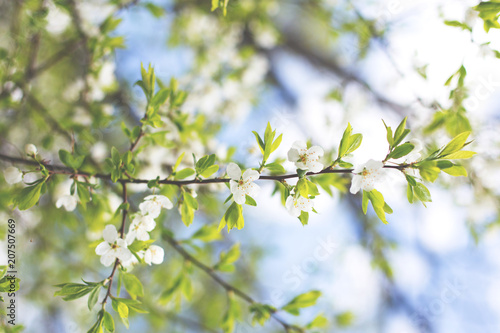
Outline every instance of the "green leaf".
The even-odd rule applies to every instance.
[[[103,317],[102,325],[107,331],[112,333],[113,332],[115,331],[115,326],[114,321],[112,317],[109,313],[105,311]]]
[[[328,321],[326,317],[323,315],[318,315],[315,319],[308,324],[306,326],[307,329],[318,328],[326,327],[328,325]]]
[[[95,305],[97,303],[100,291],[102,286],[100,284],[93,288],[89,296],[88,301],[88,306],[89,310],[93,310],[92,309]]]
[[[352,325],[355,319],[355,315],[352,312],[348,311],[339,314],[335,316],[336,324],[340,327],[344,328]]]
[[[201,174],[208,168],[214,164],[216,158],[215,154],[210,154],[212,155],[207,155],[203,157],[196,162],[195,167],[196,173],[200,175]]]
[[[128,318],[129,314],[129,309],[127,305],[121,302],[116,298],[112,298],[112,308],[118,313],[121,318]]]
[[[302,197],[309,198],[309,195],[314,196],[316,196],[320,194],[316,184],[312,183],[312,182],[305,178],[301,178],[297,183],[296,187]]]
[[[467,159],[472,157],[477,153],[470,151],[457,151],[446,156],[445,158],[448,159]]]
[[[237,261],[239,258],[241,253],[240,248],[240,243],[236,244],[227,252],[222,251],[220,254],[220,258],[218,263],[214,266],[214,269],[217,270],[227,272],[232,272],[234,271],[234,267],[233,263]]]
[[[271,318],[271,314],[275,312],[276,310],[277,309],[269,305],[257,303],[253,303],[249,308],[250,313],[253,315],[252,318],[252,325],[254,325],[258,323],[262,326],[267,321]]]
[[[257,204],[255,200],[251,197],[248,195],[246,195],[246,200],[245,204],[252,206],[257,206]]]
[[[149,2],[143,4],[145,8],[147,8],[152,15],[156,18],[159,18],[165,15],[165,10],[161,7],[153,3]]]
[[[183,196],[184,198],[184,202],[190,207],[195,210],[199,209],[198,208],[198,203],[196,199],[189,193],[188,192],[184,192]]]
[[[195,174],[195,170],[194,170],[191,168],[186,168],[176,172],[176,173],[174,177],[176,179],[184,179],[194,174]]]
[[[266,164],[265,167],[266,168],[272,173],[279,174],[284,174],[286,171],[282,165],[278,163],[268,163],[270,164]]]
[[[414,201],[413,190],[413,186],[409,183],[408,182],[407,191],[407,196],[409,203],[413,203]]]
[[[467,177],[467,173],[466,169],[462,166],[458,165],[455,165],[449,168],[443,169],[443,173],[444,172],[453,176],[463,176]]]
[[[431,202],[431,196],[429,190],[421,183],[417,183],[416,186],[413,187],[415,196],[421,201],[424,202]]]
[[[219,167],[218,165],[212,165],[206,169],[201,173],[200,174],[202,177],[207,178],[214,174],[214,173],[218,171]]]
[[[39,200],[41,193],[42,188],[46,181],[44,180],[34,185],[26,187],[16,194],[13,199],[14,207],[18,207],[19,210],[25,210],[30,208],[34,206]]]
[[[290,313],[293,315],[300,315],[300,309],[308,307],[315,305],[317,300],[321,295],[321,291],[311,291],[297,296],[284,306],[281,309]]]
[[[142,283],[140,281],[135,275],[128,273],[123,272],[121,273],[122,275],[123,281],[125,288],[132,298],[132,299],[136,299],[136,297],[140,297],[144,296],[144,292]]]
[[[228,232],[233,228],[236,227],[238,230],[242,229],[244,225],[244,221],[242,213],[242,209],[241,205],[240,205],[235,202],[233,202],[228,209],[221,220],[218,230],[222,230],[227,224]]]
[[[185,152],[183,152],[177,159],[175,164],[172,170],[173,172],[177,172],[176,171],[182,161],[183,158],[185,154]]]
[[[453,20],[453,21],[446,20],[445,19],[444,24],[452,27],[458,27],[462,29],[463,30],[467,30],[472,32],[472,28],[467,25],[467,24],[457,21]]]
[[[384,208],[385,208],[386,204],[384,200],[383,195],[378,191],[374,189],[374,190],[366,193],[368,193],[368,197],[371,203],[376,214],[382,222],[386,224],[388,223],[385,214],[386,212]]]
[[[187,204],[185,203],[180,205],[181,214],[181,218],[184,224],[188,227],[191,225],[194,219],[194,210]]]
[[[301,213],[298,218],[299,218],[300,221],[302,225],[306,225],[308,224],[309,214],[309,213],[305,211],[301,211]]]
[[[283,134],[280,134],[273,143],[271,149],[271,153],[275,151],[278,148],[282,141],[282,138]]]
[[[257,132],[256,131],[252,131],[252,132],[254,135],[256,139],[262,154],[264,154],[264,151],[265,147],[264,143]]]
[[[77,157],[68,152],[68,151],[62,149],[60,150],[59,151],[59,157],[62,163],[67,166],[75,170],[79,169],[83,163],[85,156],[81,156]]]
[[[389,155],[388,153],[387,159],[397,159],[403,157],[407,155],[414,149],[414,145],[410,143],[404,143],[404,144],[397,146]]]
[[[462,133],[458,135],[447,144],[444,148],[439,155],[439,157],[447,157],[445,156],[456,152],[463,148],[467,139],[470,134],[470,130]]]
[[[363,190],[362,195],[362,210],[365,215],[367,214],[367,210],[369,201],[369,196],[367,191]]]
[[[386,135],[388,143],[391,148],[393,147],[394,141],[393,137],[392,128],[386,125],[385,123],[386,122],[382,120],[386,129],[387,134]]]
[[[418,166],[419,172],[423,179],[428,180],[426,181],[434,182],[437,178],[440,172],[440,168],[437,167],[435,162],[427,161],[419,165]]]
[[[406,126],[407,117],[405,117],[398,126],[394,134],[394,145],[392,146],[397,146],[404,138],[409,132],[405,132]]]
[[[111,158],[114,165],[118,167],[122,163],[120,153],[118,151],[115,147],[112,147],[111,152]]]

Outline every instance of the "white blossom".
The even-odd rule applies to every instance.
[[[146,197],[142,203],[139,206],[140,212],[144,215],[148,214],[150,217],[155,218],[159,216],[162,208],[171,209],[173,208],[173,204],[166,196],[160,195],[151,195]]]
[[[145,251],[144,256],[144,260],[148,265],[155,264],[160,264],[163,262],[164,258],[164,250],[160,246],[154,245],[150,245],[148,249]]]
[[[104,241],[97,246],[95,250],[96,254],[101,256],[100,262],[105,266],[109,266],[117,259],[123,262],[130,260],[133,255],[127,247],[126,241],[119,237],[115,225],[107,225],[103,231],[103,235]]]
[[[66,211],[72,211],[76,208],[77,204],[77,199],[75,196],[71,195],[65,195],[61,197],[56,201],[56,207],[58,208],[64,207]]]
[[[37,153],[37,147],[33,144],[26,144],[25,147],[25,153],[30,156],[35,156]]]
[[[7,168],[4,171],[4,175],[5,181],[9,184],[13,184],[21,182],[23,178],[23,174],[22,173],[18,168],[12,166]]]
[[[381,181],[384,177],[385,174],[383,168],[384,164],[380,161],[376,161],[371,159],[369,161],[362,165],[357,166],[352,172],[354,174],[350,190],[351,194],[355,194],[361,189],[366,191],[370,191],[374,189],[375,183]]]
[[[323,164],[319,162],[320,157],[323,156],[324,152],[322,148],[318,146],[313,146],[308,149],[306,143],[302,141],[296,141],[292,146],[288,153],[288,160],[295,163],[296,167],[303,170],[309,170],[313,172],[320,172],[323,168]]]
[[[252,182],[256,180],[261,176],[257,170],[247,169],[243,174],[240,168],[237,164],[233,163],[229,163],[227,167],[227,173],[231,179],[230,182],[230,188],[233,195],[234,201],[238,204],[243,205],[246,201],[246,195],[253,197],[257,195],[260,189],[260,187]]]
[[[290,195],[287,199],[285,205],[290,215],[297,217],[299,217],[301,213],[301,211],[310,212],[313,208],[313,201],[310,199],[306,198],[302,196],[295,197],[295,195]]]
[[[129,229],[129,231],[126,238],[127,244],[131,245],[136,238],[141,241],[149,240],[150,237],[148,232],[152,231],[155,228],[156,224],[152,216],[139,214],[133,219]]]

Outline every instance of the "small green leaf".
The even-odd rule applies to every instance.
[[[467,173],[466,169],[462,166],[458,165],[455,165],[449,168],[443,169],[443,173],[444,172],[453,176],[463,176],[467,177]]]
[[[176,172],[176,173],[174,177],[176,179],[184,179],[195,174],[195,170],[194,170],[191,168],[186,168]]]
[[[280,174],[284,174],[286,171],[282,165],[278,163],[269,163],[265,165],[265,169],[266,167],[271,173]]]
[[[101,289],[101,285],[100,284],[93,288],[89,296],[88,301],[88,306],[89,310],[92,310],[93,306],[94,307],[98,300],[99,294]]]
[[[202,177],[207,178],[209,177],[218,171],[219,167],[218,165],[212,165],[206,169],[201,173],[200,174]]]
[[[293,315],[297,315],[300,314],[300,309],[308,307],[315,305],[317,300],[321,295],[321,291],[311,291],[297,296],[284,306],[281,309],[290,313]]]
[[[298,218],[299,218],[300,221],[302,225],[306,225],[308,224],[309,214],[309,213],[305,211],[301,211],[301,213]]]
[[[429,190],[421,183],[417,183],[416,186],[413,187],[415,196],[421,201],[424,202],[431,202],[431,196]]]
[[[256,201],[251,197],[252,196],[246,195],[246,200],[245,204],[252,206],[257,206],[257,205]]]
[[[439,155],[441,157],[447,157],[445,156],[456,152],[463,148],[467,139],[470,134],[470,130],[462,133],[458,135],[447,144],[444,148]]]
[[[113,333],[115,330],[115,326],[114,321],[112,317],[108,312],[104,312],[102,325],[107,331]]]
[[[135,275],[128,273],[123,272],[121,273],[122,275],[123,281],[125,288],[132,298],[132,299],[136,299],[137,296],[141,297],[144,296],[144,292],[142,283],[140,281]]]
[[[397,146],[389,155],[388,153],[387,159],[397,159],[403,157],[407,155],[414,149],[414,145],[410,143],[404,143],[404,144]]]

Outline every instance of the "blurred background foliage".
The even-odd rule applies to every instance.
[[[394,127],[407,115],[413,138],[421,138],[430,152],[463,131],[472,130],[477,157],[466,163],[469,178],[443,177],[430,186],[434,201],[427,210],[404,202],[406,190],[400,178],[381,190],[395,211],[386,227],[372,213],[361,215],[361,197],[345,194],[351,179],[339,176],[329,178],[332,198],[324,191],[309,225],[304,227],[281,208],[279,194],[270,199],[274,185],[265,185],[257,208],[245,208],[246,226],[241,231],[191,238],[205,224],[215,230],[224,211],[225,186],[193,186],[200,204],[193,225],[186,229],[176,209],[163,213],[153,236],[165,248],[166,256],[163,265],[133,269],[145,287],[143,302],[149,313],[130,315],[130,331],[163,332],[218,332],[228,305],[228,293],[160,239],[168,229],[194,257],[210,266],[217,262],[219,254],[240,241],[242,254],[233,272],[221,273],[222,278],[265,303],[280,307],[302,292],[317,289],[324,293],[316,305],[296,316],[283,315],[284,320],[304,327],[322,312],[327,321],[311,331],[326,332],[498,332],[499,295],[498,228],[499,187],[498,162],[498,80],[498,6],[473,2],[428,1],[418,2],[390,1],[295,0],[161,1],[0,0],[0,166],[17,165],[7,157],[24,157],[23,145],[33,142],[46,162],[59,165],[58,151],[65,148],[86,156],[83,172],[105,172],[104,161],[114,146],[123,152],[131,143],[122,129],[139,125],[147,101],[138,85],[141,63],[154,65],[160,87],[177,87],[179,95],[160,108],[161,121],[158,128],[149,127],[137,150],[135,177],[149,179],[168,177],[179,154],[184,153],[183,167],[193,166],[190,157],[215,153],[221,166],[234,159],[247,167],[258,167],[259,153],[251,130],[263,133],[267,121],[284,134],[282,146],[274,155],[280,163],[295,139],[304,137],[324,147],[328,156],[334,156],[347,121],[365,138],[358,162],[386,153],[385,132],[381,118]],[[17,318],[27,332],[87,332],[96,317],[88,311],[85,299],[67,303],[53,295],[59,282],[100,281],[110,273],[100,265],[94,251],[106,223],[118,225],[121,217],[114,214],[121,202],[119,187],[101,180],[88,205],[69,213],[53,204],[69,190],[68,176],[56,175],[37,206],[27,211],[11,210],[13,187],[0,180],[0,218],[17,220],[21,285]],[[273,320],[252,327],[247,304],[235,298],[241,308],[235,332],[281,332],[284,328]],[[176,291],[172,301],[162,303],[158,296],[173,285],[178,276],[183,276],[190,284]],[[334,241],[334,252],[324,261],[312,256],[328,236]],[[129,201],[137,207],[148,187],[131,185]],[[160,192],[174,199],[177,195],[175,188],[164,186]],[[0,239],[5,239],[6,223],[1,222]],[[117,332],[126,331],[117,319]]]

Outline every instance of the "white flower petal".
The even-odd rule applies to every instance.
[[[228,164],[226,171],[229,177],[234,180],[239,181],[241,177],[242,173],[241,169],[240,168],[237,164],[231,162],[231,163]]]
[[[23,178],[23,174],[22,173],[18,168],[12,166],[7,168],[4,171],[4,175],[5,181],[9,184],[13,184],[21,182]]]
[[[307,150],[307,154],[309,155],[313,155],[322,156],[324,155],[324,149],[319,146],[313,146]]]
[[[154,264],[160,264],[163,262],[164,258],[164,250],[160,246],[152,245],[149,248],[149,249],[151,253],[151,262]]]
[[[145,251],[144,256],[144,260],[146,264],[151,265],[152,261],[152,254],[150,249],[149,249]]]
[[[309,170],[316,173],[322,171],[324,166],[323,165],[322,163],[317,162],[313,161],[315,162],[311,162],[307,163],[307,166]]]
[[[352,181],[350,189],[350,191],[352,194],[356,194],[361,188],[361,184],[362,176],[356,175],[354,175]]]
[[[127,248],[123,248],[121,247],[117,249],[116,257],[122,261],[128,261],[133,256],[131,252]]]
[[[377,170],[382,168],[384,164],[380,161],[376,161],[372,159],[371,159],[365,164],[365,168],[369,170]]]
[[[291,148],[288,152],[288,160],[292,162],[297,162],[300,158],[298,150],[294,148]]]
[[[243,191],[238,189],[236,192],[233,192],[233,198],[236,203],[241,205],[245,204],[246,200],[246,195]]]
[[[98,255],[103,255],[108,252],[111,248],[109,245],[109,243],[105,241],[106,242],[102,242],[96,247],[95,252]]]
[[[292,145],[292,148],[294,148],[298,150],[307,150],[307,146],[306,142],[298,140],[299,141],[295,141]]]
[[[258,179],[259,179],[260,175],[258,171],[251,169],[247,169],[243,174],[243,176],[242,177],[245,182],[252,182]]]
[[[107,225],[103,231],[103,239],[109,243],[113,243],[117,240],[118,236],[118,233],[115,226],[110,224],[108,225]]]
[[[114,251],[109,251],[109,252],[101,256],[100,261],[105,267],[109,266],[115,262],[116,257],[113,252]]]

